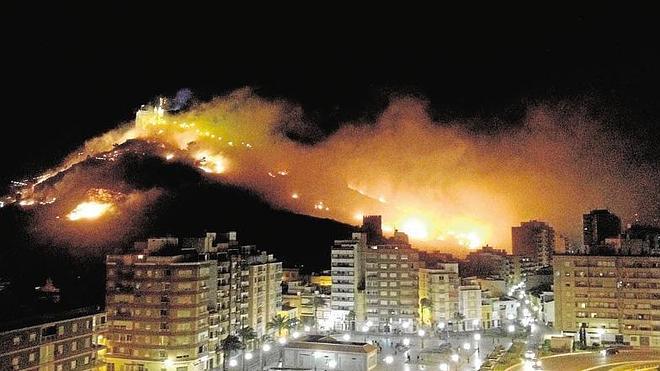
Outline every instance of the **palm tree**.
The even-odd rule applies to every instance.
[[[290,328],[289,327],[290,323],[288,317],[284,315],[280,315],[278,314],[272,318],[270,322],[267,323],[267,329],[276,329],[278,333],[278,336],[282,337],[282,330]]]
[[[423,324],[429,324],[431,320],[427,317],[431,315],[432,304],[431,300],[428,298],[423,298],[421,299],[420,300],[420,309],[421,319]]]
[[[223,352],[223,369],[226,369],[226,363],[228,357],[229,359],[231,352],[239,350],[243,348],[243,345],[238,337],[233,335],[230,335],[221,342],[221,348]]]
[[[246,346],[252,342],[253,340],[257,338],[257,335],[255,331],[251,327],[247,326],[242,328],[238,331],[238,334],[243,344]]]

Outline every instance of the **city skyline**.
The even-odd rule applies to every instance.
[[[444,371],[597,371],[660,368],[660,47],[655,9],[637,4],[523,4],[472,5],[465,10],[392,7],[393,14],[328,5],[308,13],[301,5],[277,4],[278,12],[253,3],[245,9],[206,9],[173,3],[148,7],[17,3],[6,7],[0,29],[5,34],[0,169],[0,371],[272,371],[276,370],[341,371],[439,370]]]

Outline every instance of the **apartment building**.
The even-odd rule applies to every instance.
[[[387,332],[399,330],[403,332],[415,332],[418,325],[419,305],[419,283],[418,272],[420,265],[419,254],[406,243],[391,241],[392,243],[370,246],[365,253],[366,312],[366,319],[381,331]]]
[[[353,329],[355,322],[364,322],[364,310],[362,306],[358,306],[359,302],[364,301],[358,296],[364,296],[365,281],[364,274],[364,257],[367,240],[367,233],[353,233],[351,239],[334,241],[331,251],[331,277],[332,281],[331,294],[331,303],[333,327],[337,330]]]
[[[457,327],[462,331],[470,331],[479,329],[482,319],[482,305],[481,288],[477,285],[468,285],[466,286],[459,286],[458,291],[458,304],[459,314],[460,314],[452,324]]]
[[[212,272],[217,271],[217,262],[202,255],[157,255],[112,255],[107,257],[106,303],[109,325],[107,336],[108,351],[105,358],[110,370],[174,369],[179,370],[207,370],[220,363],[215,348],[210,348],[210,309],[215,308],[215,293],[212,289],[218,277],[212,277]]]
[[[276,260],[272,254],[257,251],[255,246],[242,246],[243,258],[242,276],[247,278],[247,283],[244,279],[241,283],[243,286],[243,290],[241,294],[241,303],[247,302],[247,316],[244,316],[242,323],[243,327],[248,326],[255,330],[258,338],[268,334],[267,327],[268,322],[281,311],[282,303],[281,283],[282,281],[282,263]]]
[[[458,263],[439,263],[433,268],[419,268],[419,275],[420,320],[426,325],[435,327],[437,324],[442,323],[446,324],[454,319],[455,314],[459,312],[458,303],[458,288],[460,284],[459,271]],[[429,308],[426,308],[421,304],[423,299],[428,299]]]
[[[113,365],[128,370],[151,366],[178,370],[207,370],[222,363],[222,352],[215,351],[225,337],[238,334],[241,328],[250,327],[261,337],[268,334],[266,323],[281,310],[282,265],[273,255],[259,250],[253,245],[240,246],[235,232],[221,234],[209,233],[202,237],[182,238],[171,237],[151,238],[144,242],[136,243],[136,254],[107,256],[107,287],[106,300],[110,321],[108,361]]]
[[[82,370],[106,370],[105,364],[102,360],[104,350],[103,339],[105,328],[106,317],[99,307],[83,308],[62,313],[41,316],[11,323],[0,325],[0,370],[46,370],[59,371]]]
[[[593,343],[628,343],[633,346],[650,347],[660,347],[660,256],[605,256],[583,255],[556,255],[554,262],[554,284],[555,328],[573,336],[588,346]]]

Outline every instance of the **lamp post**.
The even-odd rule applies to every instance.
[[[426,333],[425,330],[421,329],[418,332],[418,334],[421,340],[421,349],[425,348],[424,347],[424,337]]]
[[[439,322],[438,324],[438,328],[441,332],[441,335],[443,332],[445,336],[444,337],[447,342],[449,341],[449,333],[448,328],[444,322]]]
[[[260,355],[261,363],[261,369],[262,371],[265,367],[265,361],[264,352],[267,353],[271,350],[271,348],[270,344],[266,343],[261,347]]]
[[[279,361],[283,366],[283,354],[284,346],[286,345],[287,341],[285,337],[281,337],[278,340],[279,345],[280,343],[280,352]]]

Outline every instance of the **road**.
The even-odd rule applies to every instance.
[[[651,350],[633,350],[629,351],[622,351],[615,355],[604,356],[597,352],[593,352],[573,353],[542,358],[542,367],[546,370],[579,371],[603,371],[615,368],[624,362],[647,361],[656,361],[660,364],[660,350],[655,351]],[[505,371],[520,371],[524,370],[523,366],[520,364],[509,368]]]

